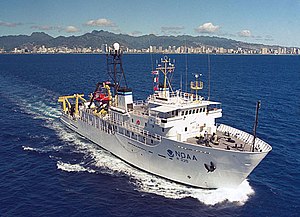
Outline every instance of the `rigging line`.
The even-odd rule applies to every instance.
[[[172,93],[174,93],[174,92],[169,79],[167,77],[168,84]]]
[[[180,91],[183,92],[183,70],[179,70],[181,71],[180,76]]]
[[[98,78],[100,78],[101,77],[101,71],[100,70],[97,70],[98,71]],[[108,70],[106,69],[106,74],[108,74]],[[103,59],[101,55],[98,55],[101,56],[101,59]],[[106,67],[107,67],[107,64],[106,64]],[[101,61],[101,60],[100,60]],[[101,63],[101,62],[100,62]],[[109,79],[109,78],[108,79]]]
[[[153,51],[152,53],[150,49],[151,45],[150,37],[148,38],[149,46],[149,51],[151,62],[151,70],[152,68],[151,75],[154,71],[153,58]],[[153,79],[153,81],[153,88],[154,90],[154,86],[155,84]]]
[[[122,56],[120,55],[124,55],[122,54],[124,53],[120,54],[119,60],[120,64],[120,69],[122,73],[125,83],[126,89],[128,86],[126,78],[126,75],[125,75],[122,63],[123,63],[122,60]],[[121,83],[122,76],[121,75],[120,82]],[[123,52],[121,49],[120,52]]]
[[[151,64],[152,72],[154,71],[153,60],[153,51],[152,53],[150,49],[151,45],[150,38],[148,38],[149,44],[149,52],[151,60]]]
[[[171,71],[170,80],[171,84],[172,82],[172,78],[173,80],[174,73],[173,74],[171,70],[170,73]],[[175,65],[175,60],[173,60],[173,65]],[[173,71],[174,72],[174,68]]]
[[[187,53],[186,38],[185,36],[185,63],[186,63],[185,67],[186,65],[185,70],[185,83],[186,81],[185,85],[186,87],[185,86],[185,91],[188,92],[188,68],[187,63],[188,65],[187,60],[188,62]]]
[[[210,70],[211,72],[210,67],[210,56],[208,53],[208,100],[210,100],[210,73],[211,75]]]

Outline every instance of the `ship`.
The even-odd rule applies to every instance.
[[[256,115],[253,134],[235,128],[215,121],[222,117],[222,110],[221,103],[206,99],[200,95],[203,85],[199,75],[195,76],[195,80],[190,83],[191,91],[173,90],[171,79],[175,70],[175,63],[165,55],[151,72],[153,79],[153,89],[146,100],[133,101],[132,89],[128,87],[122,61],[123,51],[118,43],[114,43],[106,53],[107,72],[110,78],[97,83],[95,89],[90,90],[91,94],[86,98],[81,94],[76,94],[60,96],[58,100],[62,106],[61,122],[69,128],[132,166],[149,173],[177,183],[199,188],[215,189],[224,187],[234,188],[240,185],[258,165],[272,149],[270,145],[256,136],[256,131],[258,112],[260,106],[259,101],[256,107]]]

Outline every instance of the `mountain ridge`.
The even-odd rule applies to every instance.
[[[18,35],[0,36],[0,47],[7,51],[9,51],[15,48],[20,48],[37,46],[56,47],[62,46],[71,47],[85,47],[100,48],[102,44],[112,44],[115,42],[119,42],[123,46],[132,49],[141,49],[149,47],[150,45],[155,46],[161,46],[166,49],[169,46],[177,46],[175,47],[183,46],[194,47],[201,46],[222,47],[226,49],[235,49],[239,48],[248,49],[260,49],[263,47],[271,48],[278,47],[284,47],[277,45],[269,45],[250,43],[214,36],[193,36],[189,35],[167,36],[157,36],[152,34],[137,36],[133,36],[126,34],[118,34],[102,30],[92,30],[94,31],[77,36],[61,36],[53,37],[46,33],[42,32],[34,32],[30,35]]]

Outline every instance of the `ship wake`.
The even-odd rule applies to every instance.
[[[246,179],[241,185],[236,188],[221,188],[214,190],[201,189],[190,187],[176,183],[167,180],[147,173],[130,166],[121,160],[113,156],[109,153],[93,145],[86,141],[82,140],[76,142],[76,149],[81,151],[94,159],[93,165],[87,165],[83,162],[74,164],[68,163],[64,163],[60,161],[57,162],[57,168],[69,172],[85,172],[94,173],[96,172],[114,175],[122,175],[124,174],[130,178],[129,182],[134,185],[136,190],[142,193],[149,193],[154,194],[168,198],[177,199],[187,198],[188,197],[193,198],[206,205],[214,205],[228,202],[243,206],[254,193],[254,191]]]
[[[254,190],[251,187],[248,181],[246,180],[237,188],[232,189],[230,188],[221,188],[214,190],[201,189],[190,187],[185,186],[180,184],[173,183],[169,181],[154,177],[150,177],[140,176],[140,179],[137,179],[136,185],[140,191],[157,194],[168,198],[179,199],[190,197],[190,198],[194,198],[207,205],[213,205],[220,204],[226,202],[234,203],[238,205],[244,205],[248,200],[250,196],[254,194]]]

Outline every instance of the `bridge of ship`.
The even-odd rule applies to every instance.
[[[225,150],[230,150],[244,152],[252,152],[253,142],[253,135],[226,125],[222,124],[217,127],[217,131],[215,135],[207,135],[207,138],[201,137],[194,137],[188,138],[186,142],[191,144],[220,149]],[[148,117],[149,113],[148,109],[144,102],[140,101],[141,102],[135,102],[135,109],[131,112],[134,114],[146,117]],[[267,151],[271,148],[268,144],[256,137],[254,149],[254,152],[260,152]],[[166,116],[173,119],[176,115],[172,115],[171,113]],[[158,106],[157,109],[152,109],[153,111],[161,109]],[[157,121],[165,120],[158,118]],[[214,110],[211,111],[214,112]]]

